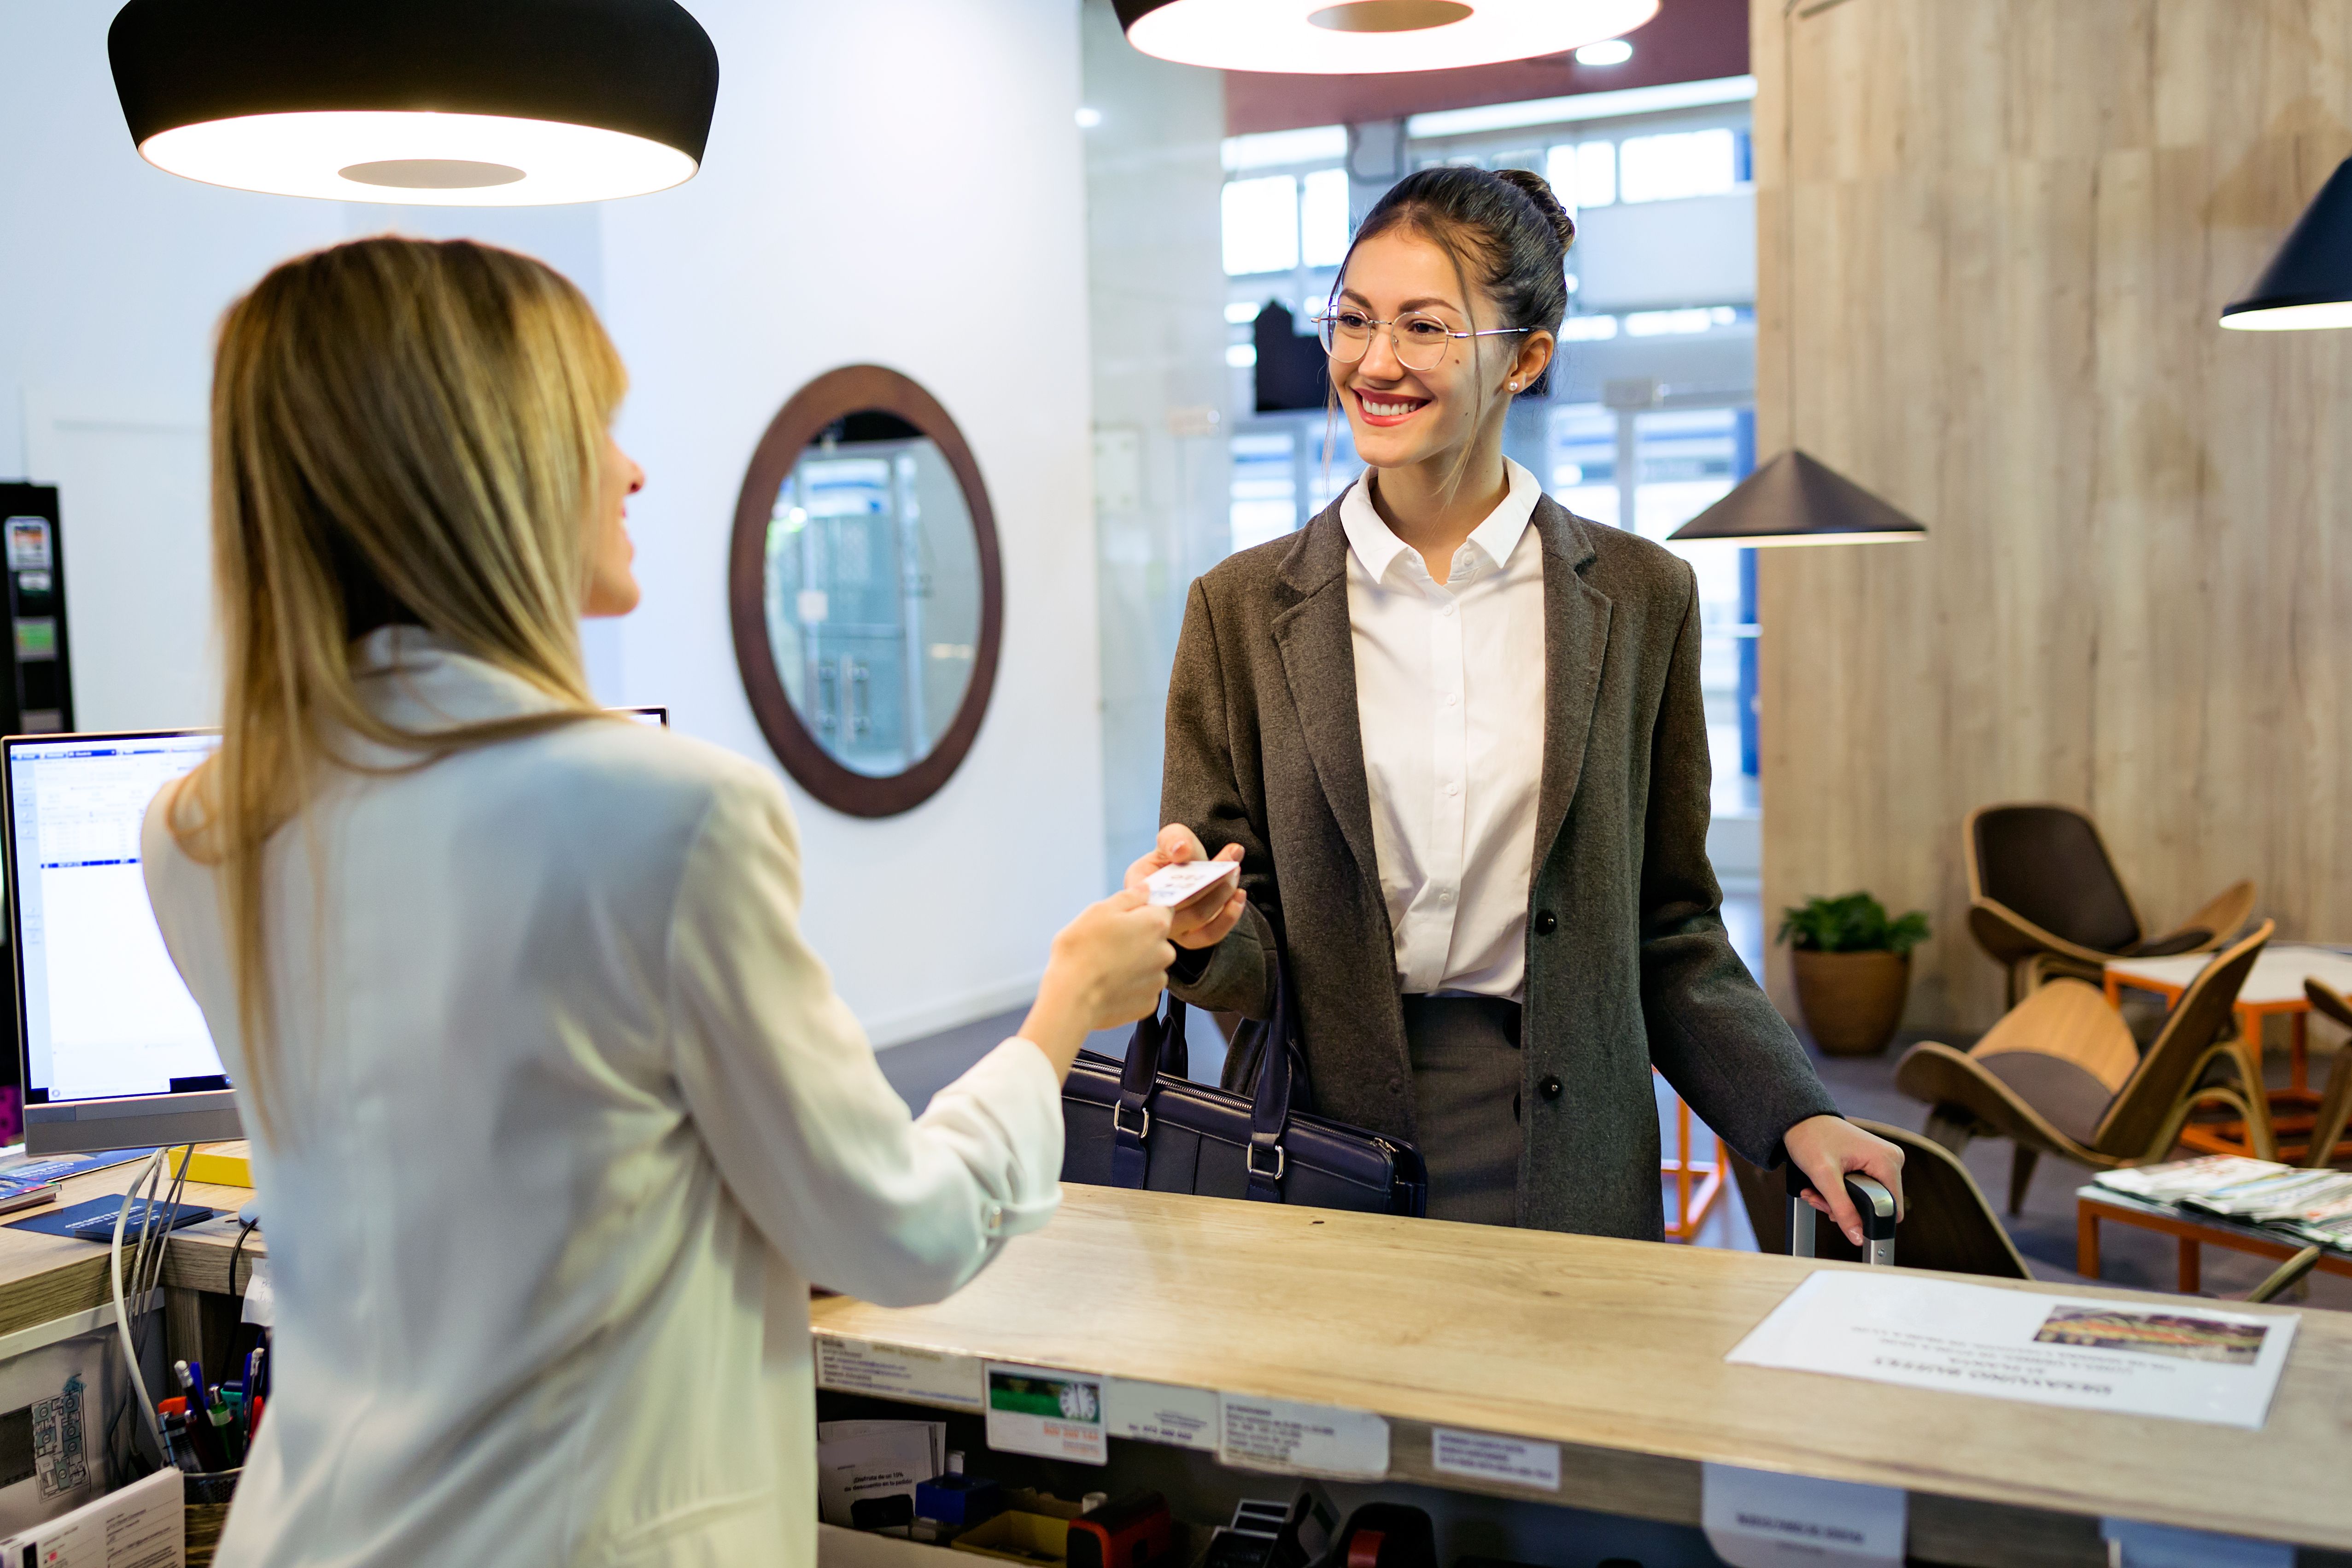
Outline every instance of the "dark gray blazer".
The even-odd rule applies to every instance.
[[[1546,734],[1528,921],[1522,1100],[1528,1133],[1518,1187],[1522,1226],[1654,1240],[1664,1227],[1653,1064],[1707,1123],[1758,1164],[1778,1164],[1782,1133],[1801,1119],[1836,1110],[1799,1044],[1729,945],[1705,846],[1710,806],[1696,582],[1690,567],[1653,542],[1576,518],[1547,497],[1533,514],[1544,547]],[[1414,1136],[1412,1078],[1388,918],[1378,879],[1360,726],[1346,573],[1348,547],[1336,501],[1297,534],[1234,555],[1192,584],[1171,681],[1162,820],[1192,826],[1210,851],[1240,843],[1251,914],[1213,951],[1181,954],[1171,986],[1187,1003],[1263,1017],[1272,1005],[1268,953],[1281,942],[1320,1113],[1397,1137]],[[1539,1092],[1552,1076],[1566,1087],[1556,1099]]]

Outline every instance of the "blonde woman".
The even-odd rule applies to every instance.
[[[896,1304],[942,1298],[1054,1208],[1062,1138],[1057,1087],[1086,1032],[1148,1011],[1170,958],[1169,917],[1126,893],[1088,909],[1056,938],[1041,994],[1024,1026],[913,1119],[887,1086],[802,927],[796,831],[781,788],[764,771],[713,748],[599,715],[582,674],[577,618],[635,605],[623,504],[643,478],[606,432],[625,384],[621,364],[583,297],[541,264],[482,246],[371,238],[287,263],[229,310],[219,336],[213,405],[215,552],[226,664],[222,748],[148,813],[143,858],[159,922],[233,1072],[254,1148],[278,1295],[278,1375],[221,1551],[223,1564],[722,1564],[814,1560],[809,1282]]]

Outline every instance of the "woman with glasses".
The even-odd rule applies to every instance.
[[[1710,784],[1695,574],[1656,543],[1567,513],[1501,447],[1511,399],[1543,395],[1567,301],[1563,265],[1575,226],[1541,178],[1518,170],[1424,169],[1396,184],[1362,221],[1320,323],[1333,394],[1368,471],[1298,533],[1234,555],[1192,584],[1168,700],[1162,834],[1128,879],[1209,854],[1241,862],[1240,886],[1178,910],[1171,991],[1196,1005],[1266,1017],[1279,976],[1293,998],[1317,1111],[1416,1142],[1429,1166],[1431,1216],[1654,1239],[1664,1231],[1652,1066],[1732,1145],[1762,1166],[1793,1160],[1849,1237],[1862,1239],[1842,1173],[1868,1173],[1899,1192],[1900,1151],[1840,1119],[1799,1044],[1729,945],[1706,849]]]

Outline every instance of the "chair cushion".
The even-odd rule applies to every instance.
[[[1976,1058],[1985,1072],[1998,1079],[2060,1131],[2082,1144],[2091,1144],[2114,1093],[2093,1074],[2074,1061],[2032,1050],[2010,1050]]]
[[[2140,957],[2169,956],[2195,952],[2211,941],[2214,933],[2202,928],[2189,926],[2162,940],[2153,940],[2137,944],[2132,951],[2132,956]]]
[[[2088,817],[2063,806],[2020,805],[1985,809],[1975,821],[1975,847],[1983,894],[2061,938],[2102,953],[2128,953],[2143,934],[2126,894]]]

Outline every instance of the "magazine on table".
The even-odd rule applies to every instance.
[[[2352,1174],[2330,1170],[2291,1170],[2203,1193],[2187,1194],[2179,1200],[2184,1207],[2256,1224],[2297,1218],[2313,1210],[2352,1196]]]
[[[2094,1178],[2095,1184],[2149,1202],[2175,1203],[2193,1194],[2208,1194],[2263,1177],[2292,1173],[2294,1168],[2279,1163],[2230,1155],[2214,1155],[2101,1173]]]

